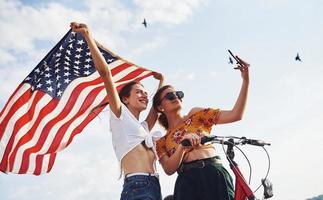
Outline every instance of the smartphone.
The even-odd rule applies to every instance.
[[[242,65],[240,62],[232,52],[228,49],[228,51],[232,57],[236,60],[238,64]]]

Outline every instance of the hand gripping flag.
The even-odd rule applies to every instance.
[[[11,96],[0,113],[0,170],[5,173],[15,173],[22,174],[31,173],[35,175],[39,175],[43,173],[47,173],[52,169],[57,153],[67,147],[72,141],[75,135],[79,134],[84,128],[104,107],[92,110],[99,105],[108,102],[103,82],[95,68],[86,42],[81,34],[73,32],[70,30],[61,40],[32,71],[22,82]],[[135,65],[117,56],[105,48],[98,44],[100,50],[107,62],[118,90],[125,84],[134,80],[138,81],[151,75],[151,71]]]

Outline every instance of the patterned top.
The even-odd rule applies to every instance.
[[[188,133],[195,133],[200,136],[205,135],[209,135],[211,131],[213,125],[217,123],[219,117],[220,111],[219,109],[214,109],[208,108],[197,112],[191,115],[187,120],[182,123],[178,125],[173,129],[167,131],[166,135],[157,141],[156,147],[158,156],[159,159],[165,155],[170,157],[176,150],[184,135]]]

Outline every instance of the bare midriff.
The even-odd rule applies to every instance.
[[[124,174],[135,173],[141,172],[148,173],[155,173],[154,164],[154,163],[156,159],[155,155],[152,149],[146,147],[142,144],[139,144],[133,149],[125,155],[121,162],[121,165],[124,172]]]
[[[216,156],[216,152],[214,146],[210,145],[204,145],[200,146],[187,153],[186,154],[183,160],[183,162],[188,162],[196,160],[204,159],[209,158]]]

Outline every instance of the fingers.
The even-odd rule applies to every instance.
[[[242,64],[244,66],[249,67],[250,65],[250,64],[241,59],[239,56],[237,56],[235,57],[239,60],[240,64]]]
[[[187,139],[190,141],[191,146],[196,146],[200,145],[201,141],[201,138],[196,134],[187,134],[189,135],[186,135],[182,138],[184,139],[182,140]]]
[[[87,28],[87,25],[83,23],[72,22],[71,21],[70,26],[72,29],[72,30],[77,32],[78,31],[83,28]]]
[[[153,71],[153,77],[158,80],[162,79],[163,77],[164,76],[160,73]]]

